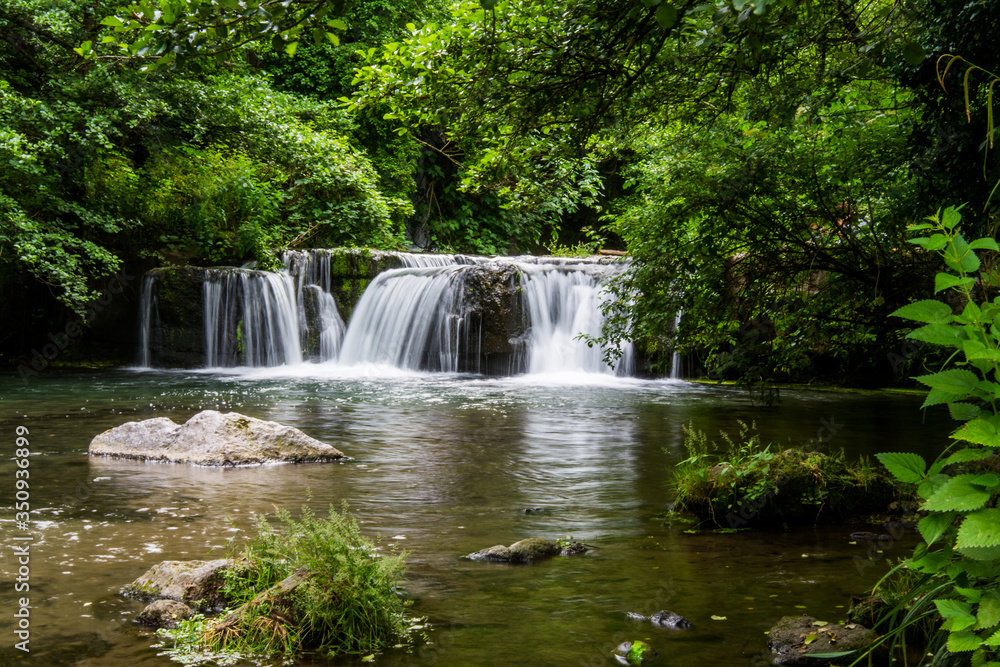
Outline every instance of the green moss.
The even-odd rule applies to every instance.
[[[726,451],[717,454],[718,445],[691,426],[685,428],[685,445],[690,457],[676,466],[669,484],[676,497],[675,507],[691,512],[701,520],[731,529],[804,524],[884,512],[892,501],[906,495],[884,470],[873,467],[865,457],[855,463],[848,463],[842,451],[824,452],[792,448],[776,451],[761,442],[753,427],[738,421],[740,428],[737,438],[723,432]]]

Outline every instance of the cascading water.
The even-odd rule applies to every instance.
[[[291,279],[288,275],[242,269],[207,269],[203,286],[206,365],[210,367],[243,365],[248,366],[272,366],[302,362],[296,301]]]
[[[399,268],[379,271],[358,302],[346,327],[337,307],[338,285],[331,250],[285,252],[283,271],[276,273],[242,269],[205,269],[202,283],[204,360],[206,366],[271,366],[309,361],[332,362],[342,365],[377,364],[412,370],[485,373],[492,375],[564,372],[632,374],[632,344],[623,345],[614,370],[604,362],[604,351],[579,339],[581,334],[598,336],[602,325],[602,280],[619,267],[599,261],[525,257],[492,259],[458,255],[378,254]],[[155,279],[147,278],[143,292],[141,365],[151,365],[157,316]]]

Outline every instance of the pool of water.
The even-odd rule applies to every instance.
[[[234,531],[250,527],[256,515],[307,504],[320,511],[346,500],[366,533],[381,536],[382,547],[408,551],[406,591],[415,615],[429,618],[431,643],[379,655],[381,665],[608,665],[612,648],[626,639],[645,639],[674,664],[765,664],[766,630],[783,615],[806,613],[829,620],[841,619],[851,594],[861,594],[914,545],[911,535],[883,545],[880,553],[848,537],[856,525],[827,526],[784,533],[688,534],[689,525],[661,520],[669,499],[663,486],[672,466],[685,457],[682,427],[689,422],[711,434],[735,430],[737,419],[756,423],[764,438],[783,446],[806,442],[855,457],[880,451],[915,451],[931,456],[944,444],[950,425],[940,413],[920,414],[918,397],[784,391],[778,408],[755,408],[741,390],[664,380],[644,381],[582,375],[544,375],[500,379],[307,364],[268,370],[183,372],[118,370],[45,373],[26,384],[15,375],[0,376],[0,414],[5,452],[0,462],[1,607],[9,620],[22,593],[15,592],[17,531],[14,522],[14,427],[26,426],[31,444],[30,654],[16,650],[12,631],[0,643],[0,663],[34,665],[171,665],[152,645],[155,638],[132,622],[144,604],[119,597],[118,590],[160,560],[220,557]],[[92,436],[123,422],[163,415],[181,422],[202,409],[231,410],[292,425],[354,457],[350,463],[223,469],[87,458]],[[597,548],[585,555],[520,567],[463,561],[462,554],[535,535],[553,539],[570,535]],[[690,631],[670,632],[628,620],[626,612],[677,611],[695,624]],[[356,664],[348,659],[300,664]]]

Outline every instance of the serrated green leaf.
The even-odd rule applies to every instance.
[[[1000,247],[997,243],[995,239],[988,237],[985,237],[974,240],[969,243],[969,248],[975,250],[985,250],[1000,251]]]
[[[1000,476],[994,473],[985,473],[977,476],[971,480],[971,483],[985,489],[993,489],[1000,485]]]
[[[955,546],[961,550],[971,547],[991,547],[1000,546],[1000,509],[991,508],[981,510],[968,515],[962,522],[959,528]]]
[[[994,447],[1000,447],[1000,434],[998,434],[994,425],[983,418],[979,417],[968,422],[954,432],[951,437],[957,440]]]
[[[939,572],[948,565],[950,559],[940,552],[934,552],[920,558],[915,558],[908,561],[908,567],[919,572],[932,574]]]
[[[977,619],[977,623],[975,629],[980,630],[990,628],[1000,623],[1000,591],[994,590],[986,591],[982,596],[976,611]]]
[[[1000,646],[1000,629],[983,642],[987,645],[993,647]]]
[[[940,514],[931,514],[921,519],[918,523],[918,529],[925,542],[930,545],[937,541],[951,525],[956,515],[955,512]]]
[[[938,273],[935,277],[935,294],[947,289],[954,288],[966,285],[970,285],[975,283],[975,279],[971,277],[967,277],[963,278],[952,274]]]
[[[941,324],[950,323],[952,316],[952,311],[951,307],[941,301],[930,299],[920,301],[909,304],[898,309],[890,315],[924,323],[934,323]]]
[[[962,332],[960,328],[946,324],[928,324],[910,332],[906,337],[910,339],[938,345],[953,346],[958,344],[963,340],[962,336]]]
[[[974,419],[980,415],[981,411],[980,407],[973,404],[956,401],[948,404],[949,411],[952,418],[958,421],[968,421]]]
[[[950,599],[936,599],[934,603],[940,615],[946,619],[968,616],[972,615],[972,608],[970,604],[960,600]]]
[[[1000,546],[992,547],[964,547],[959,550],[962,555],[974,560],[981,561],[990,561],[1000,559]],[[966,565],[962,572],[969,568]]]
[[[973,651],[981,646],[983,642],[977,635],[970,631],[964,630],[956,632],[954,631],[948,635],[947,649],[953,653],[957,653]]]
[[[928,498],[923,505],[923,509],[936,512],[963,511],[978,510],[990,499],[991,494],[972,484],[971,481],[974,475],[966,474],[951,478],[939,486]]]
[[[964,369],[957,369],[953,368],[932,374],[915,377],[914,379],[930,387],[954,394],[965,394],[972,393],[980,379],[975,373]]]
[[[967,398],[969,394],[967,392],[959,393],[954,393],[935,388],[932,388],[928,393],[921,407],[925,408],[930,406],[955,402]]]
[[[927,467],[926,461],[920,455],[912,453],[879,453],[875,455],[891,474],[899,480],[906,483],[918,483],[924,480]]]

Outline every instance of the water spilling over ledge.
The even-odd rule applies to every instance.
[[[267,272],[244,268],[179,267],[153,270],[145,277],[140,314],[141,367],[274,367],[306,361],[344,365],[373,364],[414,371],[457,372],[504,376],[528,373],[577,372],[631,375],[634,371],[632,344],[625,344],[615,369],[604,363],[604,350],[580,340],[580,334],[599,335],[602,326],[603,280],[622,269],[622,261],[603,258],[478,257],[459,255],[427,255],[339,249],[285,252],[282,272]]]

